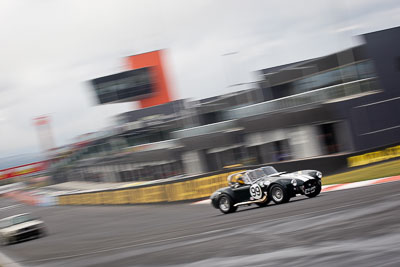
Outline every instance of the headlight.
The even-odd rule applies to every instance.
[[[10,231],[6,233],[7,236],[11,236],[10,237],[15,235],[18,231],[16,230],[12,231]]]
[[[297,186],[297,182],[296,179],[292,179],[291,182],[293,186]]]
[[[322,173],[318,171],[316,174],[316,175],[319,179],[322,178]]]

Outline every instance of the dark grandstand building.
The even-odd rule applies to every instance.
[[[399,142],[400,132],[400,27],[361,35],[365,43],[330,55],[257,71],[261,79],[256,88],[196,101],[182,99],[121,114],[115,118],[116,128],[99,133],[82,144],[71,145],[70,153],[54,156],[53,167],[54,179],[58,182],[74,180],[118,182],[161,179],[220,170],[227,166],[238,164],[247,165],[268,163],[360,151],[392,144]]]

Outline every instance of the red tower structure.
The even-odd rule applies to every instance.
[[[39,116],[41,117],[34,118],[34,123],[36,127],[39,139],[40,144],[43,152],[47,155],[48,151],[54,148],[54,142],[53,137],[50,126],[50,118],[47,116]]]
[[[167,103],[171,101],[172,99],[166,78],[166,74],[164,69],[162,60],[163,50],[154,51],[145,53],[131,56],[127,58],[128,64],[128,69],[133,70],[144,68],[151,68],[152,73],[154,78],[153,85],[154,83],[154,90],[152,96],[150,97],[139,100],[140,107],[144,108]]]

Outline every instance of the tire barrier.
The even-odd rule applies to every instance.
[[[120,189],[108,190],[93,192],[78,193],[62,195],[58,196],[58,205],[113,205],[136,204],[143,204],[180,201],[198,199],[208,197],[216,190],[227,185],[227,176],[238,171],[233,171],[219,174],[187,180],[157,185],[141,186]]]

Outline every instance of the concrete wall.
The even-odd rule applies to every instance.
[[[186,175],[193,175],[203,173],[207,171],[205,167],[205,160],[203,154],[198,150],[194,150],[196,151],[191,151],[183,152],[182,155],[183,167]]]
[[[351,132],[349,122],[346,120],[342,120],[344,121],[339,121],[334,124],[334,130],[336,135],[338,146],[339,152],[349,152],[354,150],[354,146]]]
[[[261,155],[264,162],[272,162],[276,161],[273,153],[275,149],[272,142],[284,140],[289,140],[289,148],[292,158],[297,159],[311,157],[321,155],[323,154],[323,152],[319,138],[319,130],[317,125],[304,125],[283,129],[279,129],[268,131],[248,134],[244,136],[245,144],[249,146],[261,145]]]
[[[247,134],[244,136],[245,144],[248,146],[260,145],[277,141],[281,140],[286,139],[288,138],[287,134],[287,130],[283,129],[278,129],[274,130]]]
[[[297,159],[318,156],[323,154],[319,138],[319,133],[318,129],[316,125],[305,125],[303,126],[299,126],[291,128],[288,133],[290,137],[290,147],[293,159]]]

